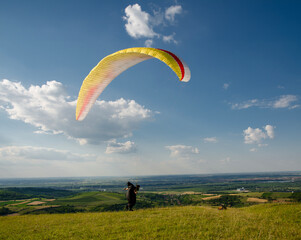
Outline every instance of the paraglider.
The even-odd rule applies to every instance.
[[[126,197],[128,201],[128,204],[126,205],[126,209],[130,211],[133,211],[133,207],[136,203],[136,195],[139,190],[140,186],[141,185],[136,185],[136,188],[132,183],[128,182],[127,185],[129,187],[123,189],[126,190],[127,190]]]
[[[168,51],[161,49],[141,47],[130,48],[119,51],[107,56],[100,61],[91,71],[84,80],[81,87],[78,98],[76,110],[76,120],[80,121],[84,119],[98,97],[112,80],[127,69],[141,62],[152,58],[156,58],[168,65],[176,74],[182,82],[188,82],[190,79],[190,71],[187,65],[174,54]]]

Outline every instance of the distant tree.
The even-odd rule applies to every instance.
[[[294,192],[291,196],[291,198],[298,202],[301,202],[301,192]]]
[[[3,207],[1,208],[0,209],[0,216],[8,215],[9,214],[13,213],[10,209]]]
[[[0,190],[0,200],[13,200],[29,198],[30,196],[25,194],[12,191],[4,189],[5,190]]]
[[[262,194],[261,198],[266,199],[269,201],[275,200],[276,199],[272,197],[272,194],[274,193],[270,192],[266,192]]]

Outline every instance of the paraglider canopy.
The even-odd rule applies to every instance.
[[[95,66],[84,80],[81,87],[78,98],[76,110],[76,120],[80,121],[84,119],[98,97],[110,82],[125,70],[141,62],[152,58],[156,58],[168,65],[176,74],[181,82],[189,82],[191,74],[188,66],[178,57],[174,54],[166,50],[153,48],[140,47],[136,48],[132,48],[121,50],[105,57]]]

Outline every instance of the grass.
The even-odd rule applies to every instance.
[[[220,211],[215,208],[195,206],[159,208],[140,210],[132,212],[79,213],[71,214],[48,214],[38,215],[8,216],[0,218],[0,239],[94,239],[209,239],[294,239],[301,239],[301,204],[265,204],[242,208],[232,208],[225,211]]]

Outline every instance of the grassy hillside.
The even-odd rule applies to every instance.
[[[233,208],[226,210],[220,211],[215,208],[194,206],[160,208],[140,210],[132,212],[113,212],[91,213],[59,214],[27,215],[21,216],[8,216],[0,218],[0,239],[115,239],[233,239],[301,239],[301,204],[265,204],[242,208]]]

